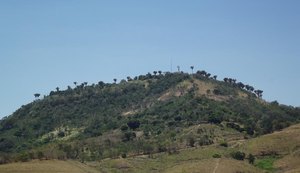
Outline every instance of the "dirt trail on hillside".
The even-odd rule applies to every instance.
[[[220,162],[220,159],[217,159],[217,162],[215,167],[213,171],[213,173],[216,173],[217,170]]]

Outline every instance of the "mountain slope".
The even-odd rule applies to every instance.
[[[127,81],[123,80],[118,84],[108,84],[101,81],[97,84],[88,85],[85,83],[63,91],[51,91],[49,95],[23,106],[12,115],[0,120],[0,142],[1,162],[16,160],[28,160],[36,158],[59,159],[78,159],[82,161],[131,156],[161,152],[168,152],[172,153],[183,148],[208,145],[228,141],[232,138],[240,139],[245,137],[249,138],[272,132],[281,129],[299,121],[300,117],[300,112],[299,108],[280,105],[276,102],[268,103],[261,99],[261,91],[230,78],[225,78],[224,82],[216,80],[216,77],[212,77],[203,71],[199,71],[195,74],[179,73],[153,74],[141,75],[133,79],[129,77]],[[215,128],[209,128],[208,124],[215,124]]]

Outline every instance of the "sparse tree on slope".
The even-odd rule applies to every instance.
[[[39,98],[40,96],[40,94],[39,93],[35,93],[34,96],[35,98]]]
[[[190,67],[192,71],[192,75],[193,73],[194,66],[190,66]]]

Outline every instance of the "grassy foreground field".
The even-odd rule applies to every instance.
[[[150,155],[145,155],[127,158],[109,159],[102,160],[98,162],[88,162],[84,164],[76,161],[60,161],[56,160],[34,161],[23,163],[15,163],[0,165],[0,173],[70,173],[94,173],[98,172],[103,173],[147,173],[151,172],[174,173],[194,173],[198,172],[205,173],[237,173],[241,172],[250,173],[278,172],[287,173],[300,173],[300,123],[278,132],[256,138],[243,141],[241,145],[234,145],[230,147],[222,147],[216,144],[204,147],[196,147],[180,150],[176,153],[171,154],[165,153],[161,153]],[[230,153],[237,150],[255,154],[256,158],[254,165],[249,164],[247,160],[241,161],[231,159]],[[222,158],[213,158],[217,154]],[[241,142],[239,139],[237,142]]]
[[[76,161],[66,161],[50,160],[40,161],[36,160],[34,161],[23,163],[14,163],[10,164],[0,165],[0,172],[3,173],[99,173],[99,171],[97,171],[91,167],[88,166]]]
[[[228,155],[233,149],[216,146],[207,146],[209,147],[197,148],[191,148],[186,150],[182,150],[177,154],[155,154],[150,159],[147,155],[132,158],[122,159],[109,159],[101,161],[97,167],[97,168],[103,172],[130,173],[147,173],[152,172],[175,173],[197,173],[195,172],[204,173],[231,173],[242,172],[257,173],[264,172],[250,164],[246,161],[239,161],[228,158]],[[222,156],[221,158],[213,158],[213,154],[218,154]]]

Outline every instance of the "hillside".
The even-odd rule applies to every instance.
[[[293,173],[299,172],[300,168],[299,162],[300,162],[299,148],[300,140],[297,135],[300,133],[300,124],[297,124],[283,130],[275,132],[271,134],[263,135],[257,138],[245,140],[234,140],[231,142],[242,142],[241,146],[233,145],[226,147],[218,145],[212,145],[201,147],[194,147],[185,149],[172,154],[164,153],[158,153],[150,155],[142,155],[133,157],[125,158],[106,159],[96,162],[87,162],[83,164],[79,162],[67,160],[67,161],[48,160],[40,161],[35,160],[27,163],[15,163],[0,165],[0,172],[6,173],[13,172],[23,173],[42,172],[60,172],[64,173],[73,172],[85,173],[90,172],[124,172],[136,172],[140,173],[147,172],[160,172],[169,173],[178,172],[225,173],[230,173],[247,172],[252,173],[275,172],[282,172]],[[256,158],[253,165],[248,163],[248,159],[242,160],[231,159],[231,152],[242,151],[249,155],[249,153],[253,153]],[[291,142],[281,141],[287,139]],[[214,157],[217,153],[219,157]],[[273,148],[272,152],[269,151]]]
[[[162,73],[156,70],[153,74],[142,75],[118,82],[110,83],[105,83],[101,81],[97,84],[89,85],[85,83],[71,87],[62,91],[58,88],[43,98],[38,98],[40,94],[35,94],[37,99],[31,103],[23,106],[11,115],[2,119],[0,123],[0,159],[1,163],[17,161],[28,161],[32,159],[74,159],[82,162],[96,161],[108,158],[131,157],[141,155],[153,155],[159,153],[165,153],[173,154],[184,149],[195,147],[201,147],[225,143],[233,146],[240,145],[237,141],[261,136],[297,123],[300,119],[300,109],[280,104],[276,102],[269,103],[263,100],[261,90],[255,90],[251,85],[246,85],[231,78],[226,78],[221,81],[217,80],[217,76],[213,76],[204,71],[198,71],[194,74],[180,73]],[[220,159],[220,163],[233,163],[237,161]],[[185,167],[193,167],[193,163],[188,163]]]

